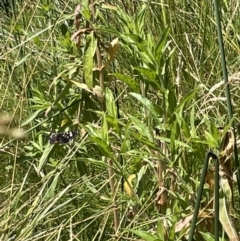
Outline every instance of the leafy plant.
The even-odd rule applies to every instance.
[[[0,120],[1,141],[0,210],[2,218],[0,225],[0,240],[113,240],[117,239],[132,240],[138,238],[145,240],[187,240],[205,154],[211,149],[220,157],[229,157],[224,139],[230,128],[227,122],[224,86],[221,77],[212,6],[209,2],[165,1],[105,1],[49,1],[45,0],[31,1],[14,0],[1,7],[0,71],[1,75],[1,112],[11,114],[12,118],[2,125]],[[237,104],[239,87],[237,83],[238,41],[236,31],[238,24],[238,12],[230,2],[224,2],[221,8],[229,65],[231,93],[235,104],[235,113],[239,112]],[[206,180],[202,204],[195,235],[196,240],[213,240],[212,217],[206,209],[211,206],[213,196],[211,182],[214,173],[210,173],[210,178]],[[49,133],[76,130],[80,135],[68,145],[49,144]],[[221,199],[222,205],[229,204],[229,197],[236,194],[237,187],[232,194],[228,185],[223,185],[226,189]],[[224,232],[233,224],[225,209],[222,217],[229,220],[219,234],[224,238]],[[23,140],[13,135],[11,130],[21,129]],[[224,126],[223,133],[219,132],[219,126]],[[232,121],[238,122],[237,113]],[[234,213],[238,218],[238,209]]]

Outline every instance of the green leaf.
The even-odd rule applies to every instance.
[[[175,86],[174,86],[169,90],[168,97],[169,109],[169,113],[173,113],[177,105],[177,102],[175,90]]]
[[[82,7],[81,13],[86,20],[90,21],[91,19],[91,14],[89,6],[89,1],[85,0],[83,0],[81,4],[81,9]]]
[[[106,119],[106,117],[105,113],[102,113],[102,130],[101,128],[102,133],[102,137],[104,141],[108,144],[109,144],[108,137],[108,127]]]
[[[208,144],[211,148],[218,148],[218,141],[215,139],[211,133],[205,130],[204,133],[205,136]]]
[[[135,80],[123,74],[117,73],[110,73],[112,74],[108,74],[115,77],[123,82],[128,85],[131,90],[131,91],[139,93],[141,93],[141,91],[139,83]]]
[[[130,150],[131,146],[130,139],[129,141],[130,134],[130,130],[132,122],[133,121],[128,120],[128,122],[126,126],[125,127],[124,136],[123,141],[121,147],[121,153],[124,153]]]
[[[143,29],[145,25],[145,23],[147,11],[149,8],[147,4],[142,4],[140,11],[135,15],[136,17],[134,23],[135,21],[136,29],[138,29],[138,33],[140,34],[144,34],[143,31],[145,29]]]
[[[95,37],[93,32],[92,32],[87,36],[86,43],[84,57],[84,63],[83,67],[84,77],[88,88],[92,89],[93,83],[93,57],[94,57],[97,45],[97,40]]]
[[[181,131],[182,132],[183,132],[185,136],[186,139],[189,139],[191,135],[190,134],[189,126],[183,118],[181,121],[181,127],[180,125]],[[195,132],[194,134],[196,134]]]
[[[179,104],[176,109],[176,112],[178,112],[182,113],[183,109],[183,108],[185,105],[187,103],[193,100],[195,95],[199,90],[198,88],[197,88],[193,90],[184,97]]]
[[[131,93],[133,92],[129,93],[129,95],[133,96],[135,98],[149,110],[153,115],[154,116],[158,115],[157,114],[155,110],[154,106],[150,100],[146,98],[139,94],[135,93]]]
[[[31,54],[27,54],[27,55],[23,57],[20,61],[15,62],[14,67],[15,68],[23,63],[31,56],[33,55]]]
[[[118,14],[118,18],[120,21],[126,33],[133,32],[134,27],[133,22],[133,21],[132,17],[127,14],[123,9],[119,7],[119,6],[118,4],[118,8],[116,13]]]
[[[118,135],[120,130],[117,118],[115,118],[111,116],[108,116],[107,114],[106,118],[107,122],[110,127],[115,128],[113,129],[117,131],[117,133]]]
[[[94,144],[98,146],[103,155],[110,158],[113,158],[113,154],[111,149],[109,145],[102,139],[100,137],[94,136],[90,136],[90,140],[94,142]]]
[[[86,84],[82,83],[72,80],[71,81],[72,83],[78,87],[87,91],[88,92],[92,93],[92,92],[88,87]]]
[[[52,182],[51,183],[50,187],[48,188],[46,193],[44,197],[43,198],[44,200],[48,200],[54,198],[55,194],[55,192],[58,182],[60,173],[56,173],[54,176],[54,178]]]
[[[39,161],[37,169],[37,173],[39,173],[42,169],[42,168],[49,158],[50,156],[51,158],[51,154],[54,149],[55,149],[55,145],[49,145],[44,151]]]
[[[210,130],[211,134],[216,141],[216,144],[217,142],[219,146],[220,140],[220,134],[219,130],[216,126],[215,123],[214,123],[210,121],[209,123],[210,125]]]
[[[171,155],[173,159],[175,155],[175,146],[176,132],[176,127],[177,121],[175,121],[173,125],[171,127],[171,141],[170,143]]]
[[[150,141],[149,138],[145,137],[140,134],[133,132],[132,131],[131,136],[132,136],[136,139],[138,140],[142,143],[146,145],[151,148],[155,149],[159,149],[158,145],[157,147],[155,143],[155,142]]]
[[[144,43],[144,41],[139,35],[135,34],[121,34],[121,36],[120,36],[122,40],[128,44],[133,44],[135,46],[140,46],[141,43]]]
[[[202,236],[205,241],[213,241],[217,239],[215,238],[214,237],[211,233],[202,232],[199,232]]]
[[[153,142],[153,133],[150,133],[150,132],[147,126],[142,122],[133,116],[130,116],[130,118],[133,124],[134,124],[133,127],[134,128],[143,136],[147,137],[150,142]]]
[[[115,29],[104,26],[99,25],[97,26],[96,26],[95,30],[99,31],[100,32],[105,32],[116,36],[120,37],[120,35],[121,33]]]
[[[161,37],[160,41],[156,44],[155,54],[156,62],[158,63],[161,57],[163,52],[163,48],[165,47],[166,42],[170,29],[168,26],[167,28],[165,28],[161,36]]]
[[[135,69],[145,76],[146,77],[146,81],[156,90],[161,89],[161,84],[156,78],[156,72],[153,70],[146,68],[140,67],[136,67],[138,68],[133,68]]]
[[[165,230],[163,224],[163,222],[159,220],[158,219],[157,226],[157,234],[158,238],[161,238],[159,239],[164,240],[164,236]]]
[[[107,113],[111,116],[115,118],[117,118],[117,112],[115,103],[113,95],[110,89],[108,88],[106,88],[105,93],[106,101],[106,105]]]
[[[59,102],[65,97],[66,97],[67,94],[72,85],[72,82],[70,81],[68,81],[64,88],[56,98],[56,99],[53,104],[54,106],[58,104],[58,102]]]
[[[171,117],[168,121],[169,124],[173,122],[175,119],[177,115],[178,117],[179,118],[183,118],[183,113],[184,107],[187,103],[192,101],[193,100],[195,95],[198,91],[198,88],[195,89],[188,94],[182,99],[177,107],[176,107],[174,112]]]
[[[147,42],[142,39],[139,35],[133,34],[121,34],[120,38],[123,40],[122,46],[125,48],[129,48],[129,45],[133,47],[137,52],[139,55],[142,61],[149,66],[149,65],[154,66],[155,61],[154,58],[154,57],[150,51],[149,53],[147,46]]]
[[[157,239],[158,238],[154,235],[150,233],[143,231],[139,230],[135,230],[131,229],[129,230],[127,230],[137,235],[143,239],[147,241],[156,241]]]
[[[101,167],[100,166],[104,168],[108,168],[109,166],[108,164],[101,160],[97,160],[92,158],[77,158],[78,161],[85,162],[88,164],[92,165],[90,166],[96,165],[97,167]]]
[[[25,126],[31,122],[37,117],[39,113],[43,112],[44,111],[40,109],[40,110],[35,111],[31,116],[27,118],[28,119],[24,121],[21,125],[21,127]]]
[[[85,184],[91,192],[97,194],[98,192],[98,191],[95,187],[94,185],[85,174],[83,177],[82,175],[82,179]]]
[[[117,11],[118,9],[116,6],[112,5],[110,5],[102,3],[101,8],[104,9]]]
[[[155,138],[163,142],[170,143],[171,143],[171,140],[168,138],[159,136],[155,136]],[[175,140],[175,145],[176,145],[189,148],[191,149],[191,147],[185,143],[178,140]]]

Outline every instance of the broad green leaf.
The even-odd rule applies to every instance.
[[[157,115],[162,117],[163,115],[163,109],[160,105],[153,103],[153,108],[156,114]],[[158,119],[160,122],[161,124],[162,122],[162,118],[158,118]]]
[[[181,121],[181,127],[180,125],[181,131],[182,132],[183,132],[185,136],[186,139],[189,139],[191,135],[190,134],[189,126],[183,118]],[[195,138],[195,135],[194,136]]]
[[[106,118],[107,122],[110,127],[114,128],[114,131],[115,129],[118,135],[120,130],[117,118],[115,118],[111,116],[107,115]]]
[[[148,9],[149,8],[147,4],[143,4],[139,12],[135,15],[136,17],[134,23],[135,21],[135,24],[138,34],[144,34],[143,29],[145,25],[146,16]]]
[[[135,49],[139,55],[141,59],[145,64],[153,66],[155,62],[154,57],[151,52],[147,49],[147,42],[138,35],[134,34],[121,34],[120,38],[123,40],[122,46],[128,48],[129,45]]]
[[[171,155],[173,159],[175,155],[175,139],[177,138],[176,135],[176,129],[177,121],[175,121],[173,125],[171,127],[171,141],[170,143]]]
[[[98,147],[104,156],[111,158],[113,158],[113,154],[111,149],[109,145],[103,140],[99,137],[95,136],[90,136],[90,140],[93,141],[96,146],[98,146]]]
[[[44,10],[47,11],[51,10],[50,9],[50,5],[49,5],[45,3],[39,6]]]
[[[84,57],[84,63],[83,67],[84,77],[88,88],[92,89],[93,85],[93,57],[94,57],[97,45],[97,40],[95,37],[93,32],[92,32],[87,36],[86,43]]]
[[[169,106],[168,108],[170,113],[173,113],[177,105],[177,101],[175,89],[175,86],[174,86],[169,90],[168,97],[168,102]]]
[[[130,118],[133,124],[133,128],[134,128],[143,136],[147,137],[149,141],[153,142],[153,133],[151,133],[146,125],[135,117],[134,116],[130,116]]]
[[[204,232],[201,232],[200,230],[199,234],[200,233],[205,241],[214,241],[217,239],[215,238],[214,237],[212,234],[207,232],[208,233]]]
[[[42,168],[45,164],[51,155],[52,151],[55,149],[55,145],[51,145],[47,146],[42,155],[39,161],[37,168],[37,172],[39,173],[42,169]]]
[[[117,11],[118,9],[116,6],[103,3],[101,4],[101,8],[111,10]]]
[[[185,105],[186,104],[194,99],[195,94],[200,90],[197,88],[193,90],[184,97],[180,102],[176,109],[176,112],[179,113],[179,112],[182,113],[183,109],[183,108]]]
[[[132,16],[129,16],[123,9],[119,7],[119,6],[118,4],[118,9],[116,13],[118,14],[119,24],[120,22],[123,28],[124,28],[124,32],[128,33],[133,32],[134,28]]]
[[[220,142],[220,134],[219,130],[216,126],[212,121],[209,122],[210,126],[209,126],[210,128],[209,129],[213,138],[215,139],[216,143],[218,143],[219,146]]]
[[[161,84],[156,78],[156,72],[153,70],[146,68],[140,67],[136,67],[138,68],[133,68],[135,69],[145,76],[146,77],[146,81],[156,90],[160,89],[161,88]]]
[[[157,237],[161,239],[162,240],[164,240],[165,229],[162,221],[158,220],[157,223]]]
[[[155,136],[155,138],[163,142],[170,143],[171,143],[171,140],[168,138],[159,136]],[[181,141],[175,140],[175,145],[181,146],[183,147],[192,148],[190,146],[185,143]]]
[[[131,134],[132,138],[133,137],[141,142],[141,143],[146,145],[151,148],[155,149],[159,149],[158,145],[157,147],[155,143],[155,142],[150,141],[149,138],[145,137],[140,134],[133,132]]]
[[[108,144],[109,144],[108,137],[108,127],[106,119],[106,114],[104,113],[102,113],[102,126],[101,131],[102,135],[101,136],[104,141]]]
[[[33,38],[34,45],[35,44],[38,46],[40,46],[41,42],[39,36],[37,36]]]
[[[165,47],[166,42],[170,29],[168,26],[167,29],[166,27],[161,35],[161,38],[157,44],[156,45],[155,54],[156,62],[158,63],[162,55],[163,51],[163,50]]]
[[[213,136],[211,133],[205,130],[204,133],[206,139],[208,144],[211,148],[218,148],[218,142]]]
[[[149,110],[153,115],[154,116],[158,115],[157,114],[153,105],[151,101],[148,99],[139,94],[135,93],[129,93],[129,95],[133,96],[135,98]]]
[[[37,150],[42,151],[42,147],[41,149],[40,145],[37,145],[39,144],[32,141],[31,143]]]
[[[89,6],[89,1],[85,0],[84,0],[80,3],[82,3],[82,9],[81,13],[86,20],[90,21],[91,19],[91,14]]]
[[[139,83],[135,80],[123,74],[117,73],[110,73],[112,74],[108,74],[115,77],[123,82],[127,85],[128,85],[131,90],[131,91],[139,93],[141,93],[141,91]]]
[[[103,26],[100,25],[96,26],[95,30],[100,31],[98,32],[103,32],[108,33],[113,35],[118,36],[120,37],[121,33],[114,28],[112,28],[104,26]]]
[[[141,43],[144,43],[144,41],[139,35],[135,34],[121,34],[121,36],[120,36],[122,40],[128,44],[133,44],[133,46],[135,45],[140,46]]]
[[[176,118],[177,115],[179,118],[183,118],[183,113],[184,107],[187,103],[192,101],[193,100],[195,95],[198,91],[198,88],[197,88],[195,89],[188,94],[180,101],[179,105],[175,108],[175,112],[173,113],[171,117],[168,121],[169,124],[171,124]]]
[[[56,98],[56,99],[53,104],[54,106],[58,104],[59,100],[60,101],[65,97],[72,85],[72,82],[68,81],[64,88]]]
[[[106,88],[105,93],[106,101],[106,105],[107,113],[111,116],[115,118],[117,118],[117,112],[115,103],[113,95],[110,89],[108,88]]]
[[[153,68],[153,67],[155,63],[155,61],[153,55],[149,52],[147,50],[145,45],[141,44],[135,46],[138,48],[138,53],[140,57],[140,58],[143,62],[146,65],[152,68]]]
[[[137,235],[146,241],[156,241],[157,239],[158,238],[154,235],[145,231],[137,230],[130,229],[129,231]],[[162,241],[164,241],[163,239]]]
[[[93,93],[88,87],[86,84],[71,80],[71,82],[77,86],[78,87],[87,91],[88,92]]]
[[[128,122],[126,126],[125,127],[124,135],[123,140],[121,147],[121,153],[124,153],[130,150],[131,146],[131,144],[129,138],[131,133],[130,132],[132,122],[129,119]]]
[[[191,147],[195,155],[195,156],[199,158],[199,160],[204,160],[205,156],[206,148],[205,149],[204,145],[207,146],[209,145],[209,143],[205,141],[200,140],[195,138],[196,139],[191,139],[190,141],[191,143]]]

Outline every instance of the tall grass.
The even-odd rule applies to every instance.
[[[0,101],[2,115],[10,114],[12,118],[2,125],[6,130],[19,129],[28,135],[23,139],[4,131],[1,137],[0,152],[0,195],[1,205],[0,240],[132,240],[139,236],[144,240],[183,240],[187,237],[205,154],[210,149],[218,155],[222,155],[220,145],[225,137],[217,129],[223,125],[226,134],[229,129],[225,94],[222,76],[213,6],[211,1],[122,1],[105,2],[84,0],[79,6],[77,1],[16,0],[11,2],[8,14],[1,8],[0,51],[1,94]],[[221,4],[222,23],[228,64],[230,85],[236,122],[238,122],[238,62],[239,42],[238,33],[239,5],[224,1]],[[209,240],[212,235],[212,182],[214,173],[211,172],[206,182],[201,212],[195,236],[196,240]],[[67,130],[79,130],[79,136],[69,145],[49,145],[49,132],[61,132]],[[219,235],[231,236],[227,223],[239,234],[239,222],[236,218],[236,227],[230,222],[221,220],[223,227]],[[227,187],[226,200],[233,194],[237,197],[237,187],[232,194],[227,184],[223,188]],[[233,214],[238,217],[239,203],[235,202]],[[223,202],[222,205],[230,206],[230,201]]]

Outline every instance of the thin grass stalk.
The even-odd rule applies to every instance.
[[[228,114],[229,120],[230,122],[233,117],[233,112],[232,107],[230,90],[229,86],[227,69],[226,64],[226,60],[224,46],[222,32],[221,24],[220,19],[220,8],[218,4],[218,0],[214,0],[214,5],[216,20],[218,37],[220,52],[221,56],[221,60],[223,75],[224,83],[226,87],[225,89],[226,91],[227,104],[228,108]],[[237,146],[235,132],[236,131],[233,131],[234,139],[234,155],[235,165],[237,170],[236,177],[237,175],[238,194],[240,197],[240,173],[238,157]],[[235,126],[233,121],[232,124],[232,128],[235,130]]]
[[[215,178],[214,199],[214,208],[215,212],[214,225],[215,237],[215,241],[219,241],[219,161],[217,157],[218,156],[213,155],[213,157],[215,160]]]
[[[210,152],[209,151],[206,155],[204,163],[204,168],[203,166],[202,174],[199,187],[198,189],[197,198],[195,205],[193,217],[191,222],[191,226],[188,238],[188,241],[192,241],[193,239],[195,229],[198,215],[199,210],[200,206],[201,199],[203,191],[203,189],[207,173],[208,165],[210,157],[212,157],[212,153]]]

